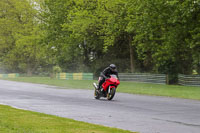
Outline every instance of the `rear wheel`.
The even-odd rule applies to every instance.
[[[100,95],[97,89],[95,89],[94,94],[95,99],[99,99],[100,97]]]
[[[100,94],[98,90],[96,89],[98,89],[98,85],[95,83],[93,83],[94,89],[95,87],[94,95],[95,99],[99,99],[100,98]]]
[[[112,100],[115,94],[116,90],[116,88],[114,87],[112,88],[110,88],[110,94],[108,91],[107,96],[108,101],[109,100]]]

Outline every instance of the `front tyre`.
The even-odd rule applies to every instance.
[[[116,90],[116,88],[114,87],[112,88],[110,88],[110,90],[107,94],[107,100],[112,100],[115,94]]]

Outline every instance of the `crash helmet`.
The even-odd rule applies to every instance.
[[[110,67],[113,71],[114,70],[116,69],[116,65],[114,64],[110,64],[109,68]]]

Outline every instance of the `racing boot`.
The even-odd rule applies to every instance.
[[[100,93],[101,89],[101,86],[99,85],[98,84],[97,89]]]

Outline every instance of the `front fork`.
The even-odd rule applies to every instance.
[[[108,91],[109,94],[110,92],[111,86],[109,86]]]
[[[109,95],[110,93],[112,88],[117,88],[114,86],[109,86],[108,91]]]

